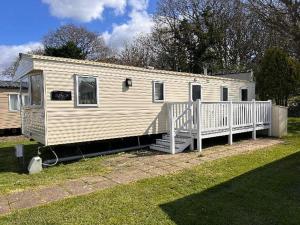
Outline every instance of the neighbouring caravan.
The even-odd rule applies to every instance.
[[[9,81],[0,81],[0,134],[3,134],[12,133],[9,131],[16,132],[18,131],[16,130],[21,128],[20,110],[21,104],[27,104],[28,101],[28,97],[27,93],[23,93],[20,96],[20,92],[19,88],[20,84]],[[27,86],[26,86],[22,88],[27,92]]]
[[[89,61],[25,54],[21,54],[15,73],[14,80],[28,79],[29,85],[29,105],[22,108],[22,132],[27,136],[34,139],[43,144],[48,146],[83,142],[144,135],[168,133],[169,129],[167,104],[171,102],[192,102],[198,99],[205,102],[250,101],[255,98],[255,83],[251,81],[241,80],[196,74],[165,71],[110,64]]]

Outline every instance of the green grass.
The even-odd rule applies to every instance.
[[[25,145],[24,156],[25,154],[25,164],[28,164],[31,158],[36,155],[38,146],[35,142],[31,142],[28,140],[24,140],[20,140],[6,141],[0,141],[0,195],[3,194],[40,186],[58,183],[65,181],[65,180],[78,178],[89,175],[96,175],[105,173],[107,169],[101,165],[103,159],[100,157],[82,160],[78,162],[70,164],[61,164],[57,166],[44,169],[41,173],[33,175],[28,175],[26,168],[24,168],[20,162],[16,159],[14,151],[14,146],[21,143]]]
[[[149,179],[128,185],[124,185],[98,192],[90,195],[67,199],[47,205],[31,209],[22,210],[1,218],[0,224],[140,224],[206,224],[213,225],[228,224],[232,225],[263,224],[300,224],[300,133],[300,119],[293,119],[290,128],[293,132],[284,138],[285,143],[244,155],[235,156],[203,164],[178,174]]]

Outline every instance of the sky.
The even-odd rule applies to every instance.
[[[27,52],[42,47],[41,42],[44,35],[62,25],[71,23],[77,25],[84,26],[90,30],[98,33],[102,35],[107,45],[117,49],[121,49],[124,43],[132,41],[137,34],[145,33],[149,33],[153,24],[152,16],[155,10],[157,0],[5,0],[0,2],[1,9],[0,20],[0,72],[2,71],[13,62],[20,52]]]

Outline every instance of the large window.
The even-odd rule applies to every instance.
[[[19,94],[9,94],[9,111],[14,112],[19,111],[20,109],[20,101]]]
[[[154,102],[163,102],[165,98],[164,87],[164,83],[161,81],[154,81],[153,84],[153,98]]]
[[[22,97],[21,99],[20,94],[9,94],[9,111],[13,112],[20,111],[21,105],[24,106],[30,105],[29,104],[29,98],[27,94],[26,95],[22,95]],[[22,103],[21,102],[22,99]]]
[[[42,75],[34,75],[30,76],[30,105],[35,106],[41,106],[42,104],[43,89],[42,86],[43,86]]]
[[[241,101],[248,101],[248,89],[246,88],[242,88],[241,91]]]
[[[228,88],[223,86],[222,88],[221,86],[221,101],[228,101]]]
[[[77,98],[77,106],[96,106],[98,105],[97,92],[97,79],[96,77],[88,76],[76,76],[76,80]]]

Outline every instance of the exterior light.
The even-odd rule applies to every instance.
[[[130,78],[126,78],[125,83],[127,88],[128,87],[132,87],[132,79]]]

